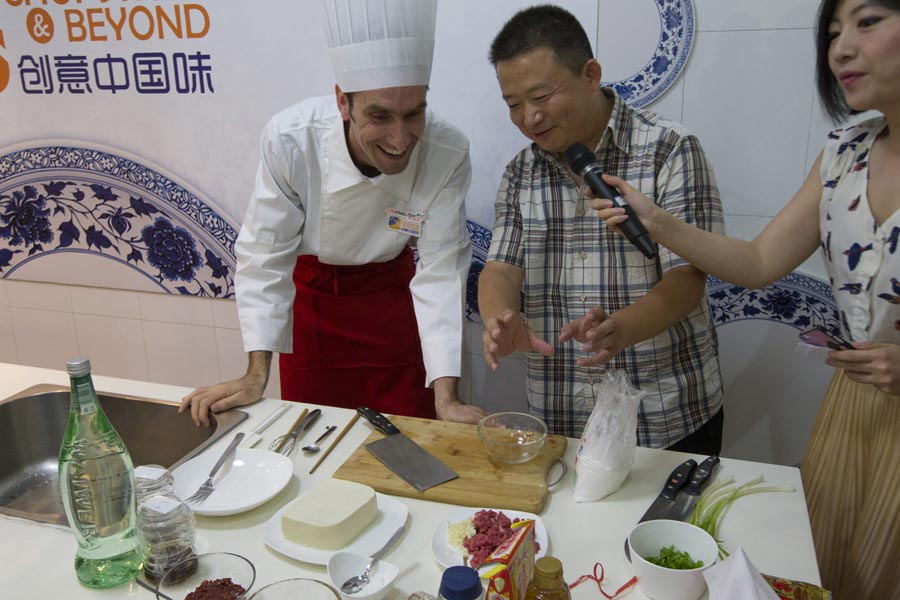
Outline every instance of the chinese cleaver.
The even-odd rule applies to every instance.
[[[458,478],[458,474],[401,432],[382,414],[365,406],[357,408],[357,412],[379,431],[385,434],[384,438],[365,445],[366,449],[393,472],[402,478],[420,492],[454,479]]]
[[[687,484],[697,464],[694,459],[690,459],[677,466],[668,477],[664,486],[659,494],[638,522],[642,522],[657,519],[670,519],[675,518],[672,513],[679,493]],[[626,538],[624,545],[626,557],[630,560],[629,542]]]

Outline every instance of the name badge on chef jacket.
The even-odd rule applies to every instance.
[[[422,225],[426,217],[425,213],[408,211],[388,207],[384,210],[387,215],[387,229],[416,237],[420,237],[422,232]]]

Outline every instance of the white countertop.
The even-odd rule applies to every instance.
[[[565,479],[554,487],[541,517],[549,531],[550,554],[562,560],[567,582],[592,571],[595,562],[602,562],[606,572],[604,588],[610,594],[634,574],[623,553],[623,540],[662,487],[668,473],[689,456],[680,453],[638,448],[633,469],[622,489],[598,502],[580,504],[573,501],[571,490],[577,441],[571,439],[565,457],[570,469]],[[799,472],[794,468],[722,458],[716,477],[732,475],[741,483],[763,474],[768,483],[793,485],[797,492],[756,494],[736,501],[724,518],[721,533],[725,546],[732,550],[741,545],[760,572],[813,583],[820,583]],[[75,539],[69,530],[0,515],[0,585],[6,598],[29,599],[135,598],[152,600],[155,596],[134,583],[109,590],[93,590],[80,585],[74,574]],[[359,420],[313,476],[307,474],[317,457],[294,453],[294,480],[268,503],[248,512],[228,517],[197,517],[197,552],[228,551],[247,556],[257,568],[255,589],[284,578],[306,576],[328,581],[324,566],[312,565],[287,558],[267,547],[261,540],[261,526],[289,501],[312,488],[316,479],[330,476],[371,432],[370,426]],[[454,506],[422,500],[401,498],[409,507],[408,531],[384,558],[402,570],[386,600],[405,600],[409,594],[420,589],[436,595],[442,569],[432,556],[431,541],[434,529]],[[69,384],[66,372],[0,363],[0,400],[38,383]],[[190,389],[100,376],[93,376],[97,390],[162,399],[176,403]],[[243,409],[252,416],[236,430],[248,432],[281,401],[266,399]],[[289,427],[304,405],[296,404],[263,434],[262,448]],[[345,425],[353,411],[322,406],[321,424]],[[571,591],[574,600],[603,598],[589,580]],[[210,448],[212,452],[221,451],[231,435]],[[645,596],[637,589],[627,597],[642,600]]]

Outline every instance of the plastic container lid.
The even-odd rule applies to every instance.
[[[439,592],[441,598],[445,600],[473,600],[482,596],[482,587],[481,580],[477,571],[471,567],[465,566],[452,566],[445,570],[442,577]]]

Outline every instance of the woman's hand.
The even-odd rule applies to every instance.
[[[848,378],[856,382],[875,386],[881,392],[894,395],[900,395],[900,348],[897,344],[878,342],[853,342],[854,350],[840,350],[829,352],[826,363],[832,366],[844,369]]]
[[[604,173],[603,179],[610,185],[618,189],[623,198],[643,224],[652,236],[661,212],[666,213],[639,191],[630,185],[621,178]],[[597,211],[598,217],[606,222],[607,226],[623,236],[617,225],[628,218],[624,208],[616,206],[612,200],[594,197],[592,192],[588,188],[588,195],[593,198],[591,208]]]

